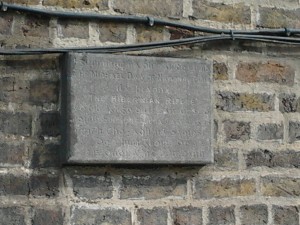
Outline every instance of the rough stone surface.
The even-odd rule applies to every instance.
[[[52,198],[57,196],[59,192],[59,179],[58,175],[44,174],[40,174],[38,175],[32,175],[30,178],[29,188],[30,190],[30,194],[34,196],[35,197],[42,197]]]
[[[213,198],[220,198],[236,196],[250,196],[255,194],[256,190],[255,185],[255,181],[251,179],[247,180],[248,179],[232,179],[226,178],[219,180],[211,180],[211,178],[200,178],[195,181],[195,192],[194,194],[195,198],[202,198],[206,199]]]
[[[167,225],[167,210],[164,208],[160,208],[156,207],[152,209],[139,209],[137,212],[137,217],[140,224],[147,225]]]
[[[281,93],[279,96],[279,108],[281,112],[285,113],[289,113],[300,112],[300,98],[297,98],[295,94],[291,94]]]
[[[39,118],[40,120],[41,125],[41,129],[39,134],[42,136],[58,136],[60,133],[60,114],[57,112],[45,112],[41,113]]]
[[[273,206],[272,209],[274,216],[274,225],[285,225],[298,224],[299,222],[299,206]]]
[[[1,196],[10,195],[28,195],[29,191],[28,186],[28,181],[26,176],[18,176],[10,174],[1,174],[0,177],[0,194]]]
[[[113,3],[113,7],[114,11],[122,13],[131,14],[146,14],[156,16],[160,16],[181,17],[182,15],[183,8],[183,4],[181,0],[153,0],[149,2],[150,1],[144,0],[132,0],[124,2],[123,0],[114,0]]]
[[[283,132],[284,132],[283,128],[283,124],[263,124],[258,127],[258,129],[257,136],[258,140],[270,140],[279,139],[283,139]]]
[[[214,61],[213,64],[213,75],[215,80],[228,80],[228,68],[226,64],[222,62],[220,62]]]
[[[236,111],[253,111],[264,112],[273,111],[274,109],[274,96],[266,93],[260,94],[259,94],[237,93],[225,91],[221,91],[223,92],[217,92],[216,101],[216,108],[223,111],[233,112]]]
[[[11,35],[12,31],[13,17],[13,15],[11,14],[2,14],[0,17],[0,34],[3,35]]]
[[[69,80],[65,81],[70,85],[69,94],[63,95],[63,101],[66,105],[68,112],[66,116],[66,133],[63,137],[67,144],[66,148],[69,152],[68,163],[155,163],[192,164],[207,163],[212,161],[211,144],[212,133],[211,86],[211,66],[208,61],[198,60],[151,57],[139,57],[104,55],[86,54],[71,54],[69,60]],[[87,143],[90,147],[86,148]]]
[[[251,205],[249,206],[245,205],[247,206],[243,206],[240,208],[241,216],[241,221],[243,225],[249,225],[258,224],[262,225],[264,224],[268,224],[268,213],[267,206],[265,205]]]
[[[0,161],[1,164],[19,165],[23,165],[26,153],[25,147],[24,144],[16,144],[0,143],[0,150],[1,154]]]
[[[230,225],[235,224],[234,206],[229,206],[231,207],[214,207],[209,209],[209,221],[208,225],[217,225],[215,224],[222,225]]]
[[[23,26],[21,27],[23,35],[25,36],[40,37],[49,37],[49,18],[45,17],[30,15],[29,15],[25,17],[25,22]]]
[[[24,208],[16,207],[3,207],[3,205],[0,209],[0,217],[1,219],[0,224],[3,225],[26,225],[25,218],[25,210]]]
[[[288,151],[272,152],[268,150],[264,149],[257,149],[259,150],[254,150],[250,152],[246,155],[246,166],[250,168],[260,166],[264,166],[272,168],[275,167],[296,168],[300,168],[300,152],[289,150]]]
[[[189,206],[191,207],[185,207],[175,208],[173,209],[174,221],[173,225],[202,225],[202,210],[201,208],[193,207]]]
[[[152,29],[154,28],[146,28],[146,30],[144,26],[136,26],[136,38],[137,42],[141,43],[150,42],[156,42],[163,41],[164,35],[164,31],[163,27],[159,27]]]
[[[28,102],[29,98],[29,90],[28,92],[29,86],[29,82],[25,80],[19,80],[14,77],[2,77],[4,78],[0,78],[0,88],[1,86],[0,93],[0,101],[9,102],[15,102],[17,103]]]
[[[289,124],[289,140],[291,143],[297,141],[299,141],[300,139],[300,122],[296,121],[290,121]]]
[[[35,80],[30,82],[30,102],[32,102],[34,104],[41,105],[45,103],[57,103],[58,99],[59,82],[55,82],[42,80]]]
[[[57,6],[65,8],[96,8],[100,10],[107,10],[108,8],[108,0],[85,0],[81,1],[67,0],[43,0],[42,2],[44,6]]]
[[[231,121],[227,120],[223,122],[225,135],[226,135],[226,141],[230,141],[237,140],[245,141],[250,139],[250,135],[251,131],[250,126],[250,122],[235,121]]]
[[[32,119],[31,115],[29,115],[25,113],[17,112],[19,113],[4,112],[0,112],[0,124],[1,124],[0,128],[0,132],[7,133],[5,134],[10,134],[26,136],[30,136],[31,132],[31,123]]]
[[[59,27],[58,28],[59,32],[58,35],[64,38],[72,38],[72,37],[76,38],[85,39],[89,38],[89,23],[86,21],[77,21],[71,20],[62,19],[58,20]]]
[[[284,27],[295,28],[300,28],[300,22],[299,24],[300,14],[300,9],[288,10],[287,9],[273,8],[260,7],[259,11],[260,15],[260,19],[258,23],[259,26],[269,28],[280,28]]]
[[[32,219],[32,225],[42,225],[40,224],[47,225],[63,225],[64,223],[64,219],[62,211],[59,207],[55,209],[44,209],[38,208],[34,209],[34,215]]]
[[[200,19],[209,20],[228,23],[233,23],[250,24],[251,22],[251,12],[249,7],[244,5],[243,3],[231,5],[227,5],[223,3],[215,3],[203,0],[193,0],[193,16]]]
[[[243,62],[238,65],[236,73],[236,78],[241,81],[244,82],[250,82],[248,83],[257,82],[265,82],[283,84],[291,86],[295,83],[294,82],[295,71],[291,66],[287,65],[277,62],[270,61],[266,63],[247,63]]]
[[[111,177],[109,175],[105,174],[104,176],[100,176],[100,174],[97,174],[97,176],[85,175],[76,175],[72,176],[73,187],[73,191],[74,195],[81,198],[94,199],[100,198],[103,199],[108,199],[112,197],[112,193],[113,189]]]
[[[295,197],[299,197],[300,195],[300,179],[298,178],[284,177],[279,177],[267,176],[262,178],[262,191],[263,195],[267,196],[286,197],[292,198]]]
[[[30,167],[33,168],[47,168],[51,167],[58,168],[61,166],[61,148],[59,144],[49,143],[50,144],[40,143],[34,143],[31,148],[31,163]]]
[[[99,27],[99,38],[101,42],[114,42],[118,43],[121,42],[125,42],[127,37],[127,26],[124,24],[106,23],[100,23],[98,29]]]
[[[213,164],[216,168],[224,170],[233,170],[238,169],[238,150],[236,149],[218,148],[220,149],[213,149],[215,150],[214,155],[214,164]]]
[[[178,197],[186,195],[186,185],[187,181],[186,178],[180,178],[173,175],[162,175],[150,176],[146,173],[135,176],[129,175],[131,176],[125,176],[127,175],[122,176],[122,184],[120,190],[120,197],[123,199],[134,198],[157,199],[166,197],[171,196],[178,196]]]
[[[73,206],[71,210],[71,225],[78,225],[95,224],[99,224],[120,225],[131,225],[131,214],[128,210],[124,209],[103,208],[99,209],[91,209],[77,206]]]

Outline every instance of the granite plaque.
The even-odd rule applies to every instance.
[[[65,58],[62,80],[63,146],[65,150],[65,159],[67,163],[78,164],[124,163],[187,164],[205,164],[213,161],[212,140],[212,65],[210,61],[195,59],[149,57],[84,53],[69,53]]]

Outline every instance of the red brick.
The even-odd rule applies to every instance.
[[[236,71],[236,79],[237,79],[243,82],[253,83],[254,82],[265,82],[283,84],[291,86],[295,83],[294,82],[295,71],[291,66],[276,62],[270,61],[266,63],[244,63],[244,62],[239,64]]]

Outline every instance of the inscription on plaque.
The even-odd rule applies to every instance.
[[[65,58],[62,80],[63,147],[65,151],[65,159],[67,163],[82,163],[86,164],[107,163],[155,163],[178,164],[202,164],[212,162],[213,158],[212,143],[212,105],[211,101],[212,91],[211,62],[197,59],[187,59],[98,54],[86,53],[71,53]]]

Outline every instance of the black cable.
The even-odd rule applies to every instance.
[[[94,47],[85,47],[63,48],[50,48],[22,49],[4,50],[0,50],[0,55],[7,55],[42,54],[52,54],[72,52],[112,53],[116,53],[134,51],[139,51],[167,47],[172,47],[180,45],[196,44],[217,41],[223,41],[232,40],[232,35],[227,35],[223,34],[221,35],[216,35],[206,36],[187,38],[177,40],[173,40],[160,42],[156,42],[136,44],[128,45],[112,46]],[[300,45],[300,39],[270,36],[256,35],[249,36],[249,35],[234,34],[234,40],[243,40],[264,42],[273,43],[285,44],[292,45]]]
[[[86,19],[90,20],[95,19],[103,21],[110,21],[132,23],[145,23],[150,26],[159,25],[181,28],[194,31],[199,31],[207,33],[211,33],[214,35],[192,37],[174,40],[127,45],[96,47],[84,47],[62,48],[57,48],[13,49],[8,50],[0,49],[0,55],[14,55],[37,54],[51,54],[73,52],[86,52],[109,53],[114,53],[134,51],[139,51],[157,48],[170,47],[181,45],[197,44],[200,43],[217,41],[240,40],[264,42],[291,45],[300,45],[300,38],[290,37],[294,34],[300,34],[300,29],[294,29],[284,28],[280,29],[248,30],[241,31],[237,30],[216,29],[190,25],[156,19],[149,17],[127,16],[101,15],[94,13],[85,13],[63,12],[45,10],[10,4],[1,2],[0,6],[2,11],[13,10],[30,13],[51,17],[69,18],[76,19]]]
[[[236,34],[253,34],[257,35],[261,34],[270,35],[287,35],[287,28],[275,29],[249,30],[236,30],[222,29],[208,28],[206,27],[189,25],[176,22],[168,21],[160,19],[147,16],[146,17],[136,16],[132,16],[108,15],[104,15],[93,13],[84,13],[72,12],[58,11],[39,9],[18,5],[1,2],[0,6],[2,11],[9,11],[9,10],[22,12],[35,14],[50,17],[54,17],[70,19],[78,19],[95,20],[115,22],[132,23],[139,23],[148,24],[152,26],[157,25],[175,27],[189,30],[194,31],[217,34],[230,34],[232,31]],[[300,29],[288,29],[290,35],[296,34],[300,34]]]

